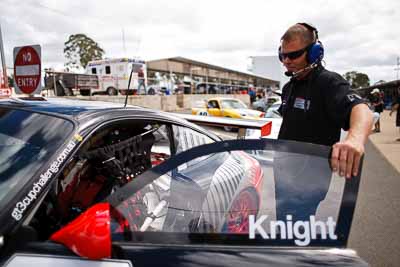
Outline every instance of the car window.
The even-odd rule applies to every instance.
[[[209,106],[207,107],[212,108],[219,108],[219,106],[218,101],[212,100],[213,101],[209,101]]]
[[[245,104],[237,100],[233,99],[231,100],[222,100],[221,102],[222,108],[229,109],[245,109],[247,108]]]
[[[142,120],[122,120],[105,125],[88,136],[71,161],[62,170],[49,195],[43,202],[37,216],[44,213],[55,222],[67,222],[73,219],[91,206],[105,198],[118,188],[135,179],[139,175],[167,160],[171,156],[170,125],[156,121]],[[41,220],[48,220],[45,218],[36,217],[32,225],[35,229],[39,228],[41,233],[46,233],[50,231],[41,227],[46,224]]]
[[[188,150],[194,147],[215,142],[216,141],[207,136],[203,134],[190,129],[185,127],[173,125],[173,132],[177,154]],[[202,161],[211,155],[205,155],[207,156],[197,158],[178,167],[182,170],[190,166]]]
[[[216,141],[206,135],[186,127],[181,126],[173,125],[173,135],[176,148],[176,152],[177,154],[188,150],[194,147],[198,146],[215,142]]]
[[[257,140],[234,140],[214,143],[177,154],[170,166],[168,161],[139,177],[140,183],[132,182],[121,188],[108,199],[112,207],[112,221],[111,225],[113,240],[123,240],[135,243],[178,244],[210,243],[241,245],[259,244],[282,246],[340,246],[345,244],[349,233],[360,176],[354,177],[352,184],[333,174],[329,166],[329,157],[330,149],[326,147],[285,141]],[[197,158],[203,158],[210,155],[196,164],[182,168],[178,168]]]
[[[39,170],[47,164],[57,151],[72,133],[73,129],[73,124],[67,120],[59,118],[21,110],[13,110],[4,108],[0,108],[0,171],[1,175],[0,182],[0,207],[2,207],[18,194],[23,187],[32,180]],[[56,160],[53,167],[41,175],[47,177],[59,170],[54,166],[59,166],[62,162]],[[40,186],[35,188],[36,192],[44,186],[43,180]],[[14,217],[19,217],[22,213],[16,212]],[[30,202],[27,199],[26,203]]]

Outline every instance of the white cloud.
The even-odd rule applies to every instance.
[[[246,70],[247,57],[257,55],[276,55],[280,37],[289,26],[300,21],[312,22],[318,28],[321,40],[325,46],[327,67],[342,74],[350,69],[367,73],[372,81],[394,79],[396,58],[400,53],[399,49],[400,37],[398,26],[400,22],[400,2],[395,0],[381,2],[369,0],[356,2],[343,0],[331,1],[314,0],[304,1],[267,1],[261,0],[239,1],[217,0],[172,0],[132,1],[116,0],[110,1],[90,0],[86,1],[46,0],[21,1],[17,0],[1,0],[2,13],[0,19],[2,27],[7,64],[12,67],[12,49],[16,46],[38,43],[42,45],[43,66],[62,66],[64,62],[63,50],[64,44],[70,34],[85,33],[99,43],[106,52],[106,57],[139,56],[145,60],[175,56],[182,56],[238,70]],[[125,52],[123,42],[123,32],[125,37]]]

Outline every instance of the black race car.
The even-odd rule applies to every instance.
[[[367,265],[353,251],[345,249],[354,210],[360,176],[345,180],[332,174],[328,161],[330,151],[328,147],[273,140],[243,140],[223,141],[200,127],[170,114],[137,107],[123,107],[116,104],[55,99],[37,99],[31,100],[9,99],[0,102],[0,257],[0,264],[7,266],[43,266],[48,265],[69,266],[77,264],[81,266],[202,266],[206,265],[221,266],[294,266],[334,265],[339,266],[363,266]]]

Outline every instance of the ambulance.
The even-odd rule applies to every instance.
[[[133,67],[130,89],[135,94],[146,94],[147,76],[146,66],[145,61],[139,59],[127,58],[118,58],[114,59],[104,59],[89,62],[86,68],[86,73],[97,75],[99,80],[99,85],[97,89],[92,89],[91,94],[101,93],[105,93],[109,95],[117,95],[118,93],[125,94],[128,88],[129,78]]]

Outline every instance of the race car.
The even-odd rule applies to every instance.
[[[345,266],[366,266],[364,262],[353,252],[345,249],[329,250],[344,247],[348,238],[361,172],[358,176],[346,181],[332,174],[327,161],[330,152],[329,148],[308,144],[263,139],[223,141],[202,128],[170,114],[137,107],[124,107],[118,104],[52,99],[37,99],[31,100],[9,99],[0,102],[0,221],[0,264],[6,266],[42,266],[46,265],[69,266],[149,266],[203,265],[227,266],[257,265],[270,266],[280,265],[293,266],[305,261],[309,263]],[[293,180],[287,186],[292,190],[287,199],[297,196],[293,205],[306,206],[304,200],[319,190],[325,190],[317,180],[323,173],[332,176],[332,185],[327,188],[327,199],[315,213],[304,214],[310,221],[295,221],[296,216],[287,213],[286,221],[279,220],[275,209],[282,197],[277,198],[274,188],[274,178],[283,165],[292,167],[284,169]],[[314,179],[312,191],[296,182],[300,175]],[[308,249],[318,245],[319,250]]]
[[[213,98],[207,100],[204,107],[198,108],[192,108],[192,115],[213,116],[224,117],[246,119],[258,119],[264,116],[264,113],[262,112],[250,109],[241,101],[233,98],[228,98],[219,97]]]

